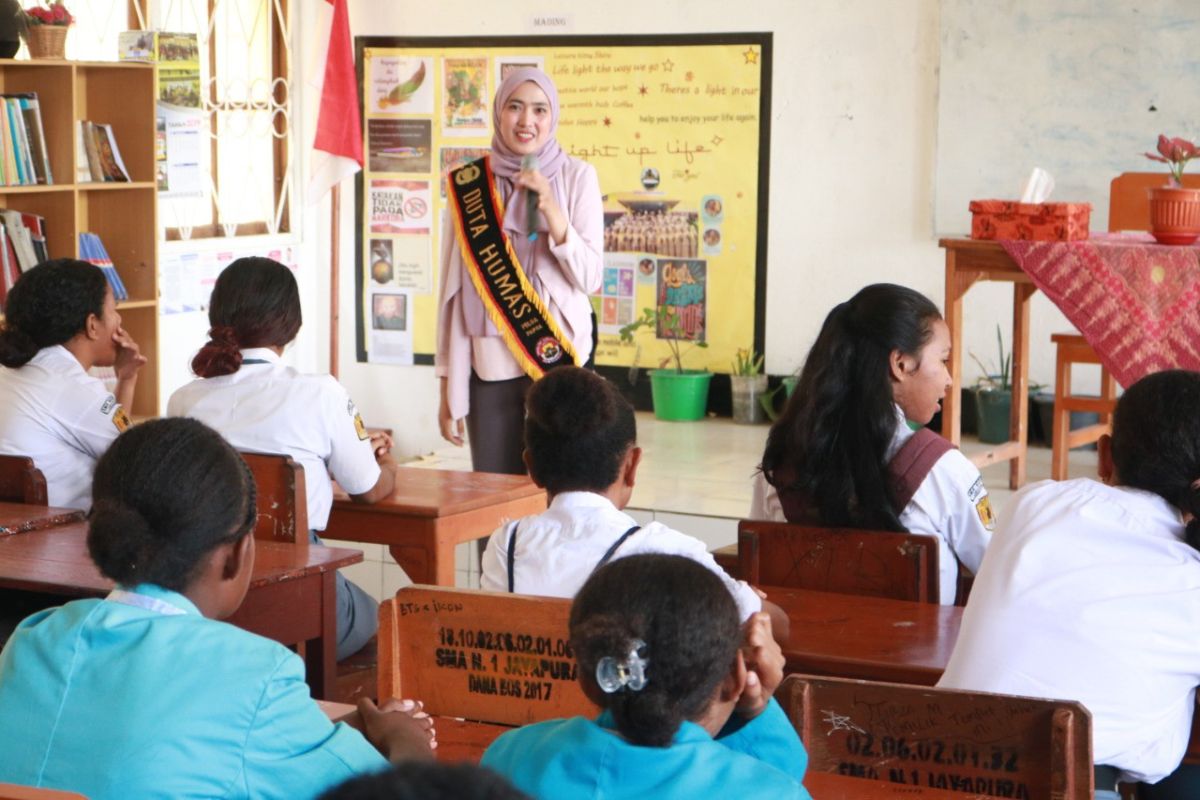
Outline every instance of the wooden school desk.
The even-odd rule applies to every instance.
[[[963,238],[942,238],[938,244],[945,252],[945,293],[944,318],[950,332],[951,352],[948,366],[951,378],[951,387],[942,402],[942,435],[957,446],[961,438],[961,407],[962,365],[965,352],[963,341],[963,296],[978,280],[1013,283],[1013,319],[1011,337],[1012,397],[1023,398],[1028,395],[1028,379],[1030,300],[1037,290],[1032,280],[1009,256],[998,241]],[[996,462],[1010,461],[1009,484],[1011,489],[1018,489],[1026,480],[1026,454],[1028,435],[1028,403],[1013,401],[1010,422],[1010,440],[971,457],[972,462],[980,468]]]
[[[789,672],[933,686],[945,670],[960,628],[963,608],[959,607],[817,591],[763,586],[768,599],[780,606],[790,619],[789,644],[783,648]]]
[[[40,530],[85,520],[86,513],[80,510],[31,505],[22,503],[0,502],[0,536]]]
[[[455,582],[455,547],[460,543],[485,537],[505,522],[544,511],[546,507],[545,493],[527,477],[465,471],[401,468],[396,473],[396,487],[392,496],[372,505],[355,503],[340,489],[335,489],[335,500],[325,535],[331,539],[384,544],[411,580],[419,584],[453,586]]]
[[[363,560],[361,551],[258,541],[250,587],[242,606],[227,622],[288,645],[305,643],[306,679],[315,698],[333,697],[336,680],[336,613],[335,570]],[[88,555],[86,543],[87,524],[78,522],[56,528],[0,537],[0,589],[69,596],[104,596],[114,584],[102,576]]]

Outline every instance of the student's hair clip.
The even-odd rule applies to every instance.
[[[606,693],[613,693],[625,687],[636,692],[644,688],[647,682],[645,671],[650,661],[639,655],[639,650],[645,647],[645,642],[635,638],[631,643],[631,648],[628,654],[622,661],[608,655],[600,659],[596,667],[596,678],[598,686]]]

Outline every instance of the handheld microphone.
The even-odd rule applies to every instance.
[[[528,239],[532,241],[539,237],[536,228],[538,216],[538,196],[536,192],[526,189]],[[530,153],[525,155],[522,160],[521,167],[523,171],[535,171],[539,169],[537,154]]]

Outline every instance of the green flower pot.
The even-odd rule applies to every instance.
[[[702,419],[705,415],[712,373],[707,371],[685,370],[681,373],[670,369],[656,369],[650,371],[651,387],[654,410],[656,418],[667,421],[692,421]]]
[[[1011,390],[981,390],[976,392],[976,415],[979,441],[983,443],[996,444],[1008,442],[1010,433],[1012,395]]]

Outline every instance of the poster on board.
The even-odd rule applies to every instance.
[[[597,170],[603,196],[604,270],[601,286],[591,299],[599,334],[595,363],[601,366],[653,366],[669,352],[666,336],[707,344],[690,352],[688,367],[726,372],[738,348],[763,349],[771,60],[771,33],[544,37],[536,39],[504,37],[460,39],[357,37],[356,48],[362,91],[367,169],[358,177],[358,358],[377,362],[371,347],[384,344],[373,308],[380,291],[404,293],[405,327],[413,363],[431,363],[436,341],[438,258],[447,203],[443,178],[449,170],[490,151],[493,93],[509,70],[537,65],[554,79],[561,103],[557,139],[569,156],[590,162]],[[641,317],[645,308],[663,309],[680,324],[637,334],[634,344],[620,342],[620,328]]]

